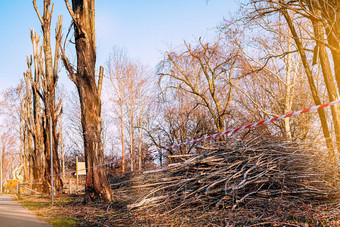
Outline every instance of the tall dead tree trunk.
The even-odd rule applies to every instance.
[[[32,108],[33,114],[33,134],[34,150],[32,156],[32,162],[34,166],[33,171],[33,178],[36,180],[42,178],[44,169],[43,168],[43,160],[42,156],[44,151],[43,136],[43,132],[42,134],[43,128],[43,117],[42,108],[40,102],[40,86],[41,80],[40,69],[39,69],[42,58],[42,50],[38,51],[38,45],[40,38],[32,29],[31,32],[31,38],[33,49],[34,78],[32,78],[32,71],[29,65],[30,73],[30,78],[29,78],[31,85],[33,100]],[[28,65],[33,64],[28,62]]]
[[[63,185],[60,175],[60,165],[58,153],[59,134],[57,130],[58,119],[60,115],[59,110],[61,103],[61,99],[58,104],[56,104],[55,95],[55,90],[58,79],[58,74],[59,48],[61,40],[62,16],[59,17],[56,27],[56,42],[55,55],[53,60],[50,36],[52,13],[53,15],[54,4],[51,5],[51,0],[44,0],[44,4],[43,17],[42,17],[36,4],[36,0],[33,0],[33,5],[42,26],[43,34],[44,67],[44,74],[43,72],[44,79],[43,88],[44,90],[43,99],[45,106],[45,120],[44,137],[46,164],[45,172],[44,191],[46,193],[50,193],[51,186],[50,183],[50,175],[52,174],[56,175],[54,184],[57,190],[61,192]],[[53,173],[51,173],[51,152],[53,155]],[[51,124],[53,128],[49,128]],[[53,138],[50,138],[51,134]],[[52,146],[50,145],[52,140]]]
[[[40,103],[40,97],[39,92],[40,86],[39,63],[41,59],[42,52],[39,53],[38,49],[39,37],[31,30],[31,37],[33,49],[33,63],[27,56],[27,64],[28,68],[24,75],[24,79],[26,87],[26,96],[24,100],[24,120],[25,118],[24,133],[25,149],[27,150],[29,155],[27,159],[29,164],[29,180],[41,180],[43,175],[43,167],[42,163],[43,155],[42,157],[44,146],[43,147],[42,128],[42,109]],[[32,65],[34,62],[34,80],[33,78]],[[38,185],[34,185],[36,190],[40,190],[40,186],[39,188]]]
[[[102,127],[101,122],[101,101],[100,96],[102,87],[103,73],[103,67],[100,68],[100,73],[97,87],[95,76],[96,53],[95,36],[95,0],[72,0],[72,8],[68,0],[64,1],[73,20],[75,41],[77,58],[77,69],[76,73],[67,58],[64,50],[61,46],[62,58],[64,64],[69,74],[70,79],[74,82],[77,88],[80,100],[81,108],[81,120],[83,132],[85,155],[85,161],[87,170],[86,179],[86,200],[98,200],[111,201],[111,191],[106,171],[106,169],[101,166],[104,162],[104,155],[101,134]]]
[[[29,164],[28,160],[31,155],[32,150],[27,149],[27,135],[26,137],[27,130],[25,130],[25,124],[27,116],[26,109],[26,97],[24,97],[24,94],[20,92],[20,109],[19,113],[20,113],[19,118],[19,122],[20,142],[20,153],[24,158],[24,181],[31,180],[29,173],[30,173]]]

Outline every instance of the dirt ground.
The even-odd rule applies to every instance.
[[[224,210],[214,210],[198,211],[193,208],[184,208],[179,211],[170,211],[166,213],[162,213],[156,210],[144,210],[136,211],[127,209],[128,202],[115,197],[116,202],[108,203],[101,203],[83,204],[83,196],[79,195],[60,195],[56,197],[54,206],[52,206],[49,198],[40,198],[36,196],[22,196],[19,202],[33,210],[42,218],[56,226],[288,226],[340,226],[340,199],[321,204],[305,204],[298,201],[288,201],[277,198],[270,200],[269,204],[263,203],[264,208],[259,205],[250,204],[241,208],[236,211]]]

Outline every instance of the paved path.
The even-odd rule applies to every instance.
[[[13,200],[7,195],[0,195],[0,226],[13,227],[51,227],[53,226],[45,222],[40,221],[36,215],[33,212],[22,206],[17,202]]]

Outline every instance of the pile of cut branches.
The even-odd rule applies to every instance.
[[[338,175],[337,168],[328,161],[327,156],[318,149],[301,145],[274,140],[262,140],[255,139],[247,141],[210,144],[208,147],[199,147],[196,154],[172,157],[183,161],[176,163],[170,164],[165,168],[155,171],[149,171],[140,176],[130,180],[129,187],[135,190],[135,196],[137,191],[143,194],[138,201],[127,207],[131,209],[157,208],[158,210],[171,211],[186,209],[206,210],[217,209],[229,209],[234,210],[248,203],[268,201],[268,198],[297,198],[304,201],[322,200],[339,195]]]

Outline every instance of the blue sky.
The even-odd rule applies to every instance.
[[[223,18],[237,9],[237,4],[232,0],[127,0],[96,0],[96,12],[97,66],[104,65],[111,51],[113,46],[125,47],[130,57],[137,59],[153,68],[161,60],[163,51],[182,45],[184,40],[192,41],[201,36],[206,37],[214,34],[214,28],[220,24]],[[8,0],[0,2],[0,19],[1,23],[0,50],[1,57],[0,66],[0,91],[11,86],[16,86],[22,77],[22,73],[26,70],[26,55],[30,55],[32,51],[30,39],[30,27],[41,34],[41,28],[31,0]],[[53,20],[53,28],[58,15],[64,14],[63,33],[66,34],[70,21],[64,2],[60,0],[51,1],[56,3]],[[61,83],[70,83],[65,75],[61,75]],[[37,4],[42,11],[42,0],[37,0]]]

